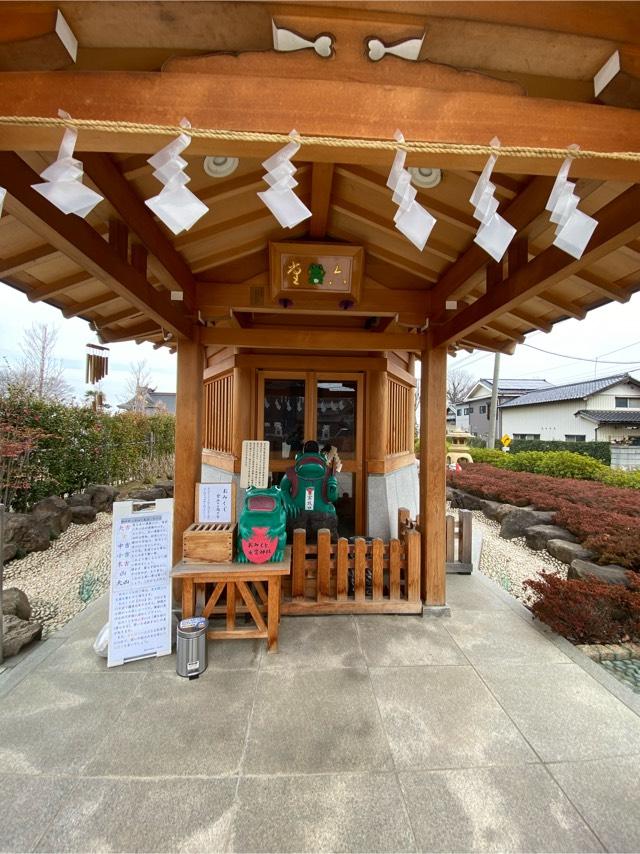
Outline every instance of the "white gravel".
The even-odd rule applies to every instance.
[[[25,592],[29,599],[33,610],[32,619],[43,623],[43,637],[61,627],[80,611],[92,600],[108,589],[110,576],[111,531],[112,519],[111,514],[99,513],[95,522],[89,525],[72,524],[46,551],[31,553],[21,559],[10,562],[4,567],[4,588],[17,587]]]
[[[566,579],[568,566],[550,555],[546,550],[537,551],[527,547],[525,538],[504,539],[499,536],[500,524],[487,518],[482,511],[472,511],[474,527],[482,533],[482,549],[479,569],[482,573],[498,582],[503,588],[516,598],[522,601],[525,597],[523,582],[527,579],[538,577],[541,571],[550,571]],[[457,514],[457,510],[448,506],[447,512]]]

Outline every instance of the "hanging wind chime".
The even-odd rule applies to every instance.
[[[101,381],[108,373],[108,356],[109,348],[94,344],[87,344],[85,379],[85,383],[95,385]],[[95,391],[93,405],[94,410],[99,411],[104,406],[104,395],[99,389]]]

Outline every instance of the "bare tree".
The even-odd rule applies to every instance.
[[[151,378],[150,370],[146,360],[141,360],[131,364],[128,379],[126,385],[127,392],[132,411],[139,412],[144,412],[147,405],[147,395]]]
[[[72,390],[64,377],[64,369],[61,361],[55,357],[55,349],[58,337],[58,329],[52,325],[34,323],[30,328],[24,331],[20,348],[22,354],[17,363],[12,365],[5,361],[5,368],[0,371],[0,390],[5,392],[11,388],[17,389],[33,397],[46,400],[65,401],[71,397]]]
[[[470,374],[460,368],[455,368],[449,371],[447,379],[447,395],[449,400],[452,404],[456,404],[462,401],[470,392],[476,382]]]

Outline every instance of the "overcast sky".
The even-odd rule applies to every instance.
[[[613,303],[589,313],[584,321],[568,320],[557,324],[550,333],[535,332],[528,336],[526,344],[518,346],[513,356],[502,355],[500,375],[504,378],[543,378],[556,385],[626,371],[635,371],[635,376],[640,380],[640,292],[625,304]],[[0,362],[5,358],[11,363],[19,357],[19,346],[24,331],[34,322],[53,324],[59,331],[57,355],[63,362],[66,378],[78,399],[82,399],[88,387],[84,382],[86,344],[97,340],[85,321],[78,319],[65,320],[58,310],[41,303],[31,304],[23,294],[0,283]],[[150,344],[121,343],[111,345],[109,374],[102,384],[108,402],[115,405],[126,400],[126,383],[131,364],[146,358],[150,370],[152,387],[165,392],[175,391],[176,357],[165,348],[155,351]],[[493,355],[477,351],[472,354],[461,353],[454,359],[450,359],[450,368],[460,367],[474,378],[491,378],[493,369]],[[533,347],[563,355],[546,355]]]

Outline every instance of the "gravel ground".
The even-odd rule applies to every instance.
[[[523,582],[527,579],[535,577],[542,571],[551,571],[566,579],[568,566],[549,555],[546,550],[538,551],[527,547],[525,538],[517,538],[510,540],[502,539],[499,534],[501,524],[487,518],[482,511],[472,511],[474,526],[481,531],[483,537],[480,570],[484,574],[495,580],[506,590],[519,600],[524,600]],[[457,509],[448,507],[448,511],[457,514]]]
[[[110,576],[111,529],[112,516],[107,513],[99,513],[95,522],[89,525],[72,524],[45,552],[33,552],[21,559],[10,562],[4,567],[4,587],[17,587],[27,594],[33,610],[32,619],[43,623],[43,638],[62,626],[94,599],[108,589]]]

